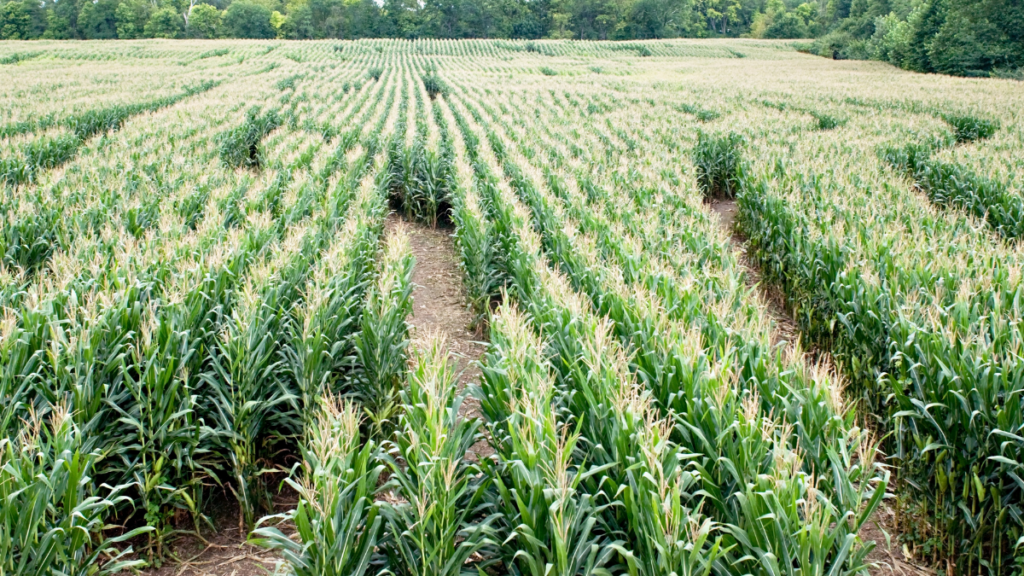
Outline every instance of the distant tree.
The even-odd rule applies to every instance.
[[[787,39],[808,38],[808,29],[806,24],[802,18],[794,12],[790,11],[775,17],[771,25],[767,27],[764,33],[764,38],[777,39]]]
[[[42,37],[49,39],[71,39],[80,38],[77,22],[80,6],[80,0],[46,0],[44,7],[46,11],[46,30]]]
[[[354,0],[345,3],[349,14],[349,26],[346,38],[371,38],[380,36],[381,9],[375,0]]]
[[[287,17],[279,11],[275,10],[271,12],[271,18],[270,20],[271,26],[274,30],[277,38],[284,38],[282,30],[284,25],[287,21]]]
[[[567,39],[575,37],[574,30],[572,26],[573,8],[573,3],[569,0],[551,0],[547,12],[548,24],[547,37],[553,39]]]
[[[928,58],[933,69],[939,72],[958,75],[988,75],[988,71],[994,68],[1010,66],[1019,68],[1024,65],[1024,4],[1019,0],[984,0],[971,2],[952,2],[948,4],[944,21],[930,42],[928,48]]]
[[[714,35],[726,36],[739,34],[738,26],[742,21],[741,16],[744,6],[740,0],[699,0],[697,4],[697,11],[703,18],[707,24],[707,29]]]
[[[693,0],[638,0],[632,7],[628,20],[630,27],[630,38],[671,38],[688,35],[691,31],[693,24]]]
[[[9,2],[0,9],[0,39],[9,40],[16,40],[29,39],[32,37],[31,26],[31,18],[28,11],[22,2]]]
[[[25,40],[38,38],[46,31],[46,13],[40,3],[36,0],[14,0],[0,6],[0,39]]]
[[[876,18],[875,27],[875,32],[871,40],[872,58],[888,62],[901,67],[905,67],[910,53],[911,27],[909,22],[902,20],[893,12],[885,16]]]
[[[221,27],[222,13],[214,6],[207,4],[198,4],[192,8],[186,29],[186,36],[190,38],[212,39],[217,37]]]
[[[419,36],[419,24],[417,16],[417,10],[419,6],[418,0],[383,0],[381,8],[381,32],[385,37],[412,38]]]
[[[929,52],[931,41],[938,33],[944,23],[947,10],[946,0],[926,0],[915,16],[912,22],[910,49],[906,64],[907,68],[922,72],[933,72],[934,68],[931,63]]]
[[[315,37],[315,29],[312,11],[307,0],[303,0],[300,2],[290,2],[288,6],[288,15],[276,33],[287,39],[310,39]]]
[[[85,39],[111,39],[118,38],[118,22],[116,16],[118,5],[118,0],[96,0],[84,2],[81,7],[78,19],[79,32]]]
[[[816,2],[803,2],[790,10],[802,19],[807,28],[808,36],[819,36],[822,29],[819,22],[819,16],[821,12],[820,5]]]
[[[488,7],[487,21],[485,25],[486,36],[496,38],[525,38],[534,39],[543,37],[545,33],[544,17],[546,13],[540,1],[515,0],[490,0]]]
[[[153,12],[149,20],[144,27],[144,33],[146,37],[157,38],[179,38],[183,36],[184,29],[182,16],[172,8],[162,8]]]
[[[118,38],[125,39],[139,38],[143,33],[146,24],[150,16],[150,3],[139,0],[128,0],[120,3],[115,11],[115,18]]]
[[[224,13],[222,20],[223,31],[226,36],[238,38],[270,39],[276,37],[276,32],[270,22],[272,11],[266,7],[246,2],[235,1],[231,4]]]

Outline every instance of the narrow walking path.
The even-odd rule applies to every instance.
[[[145,576],[263,576],[272,573],[280,558],[278,553],[249,544],[245,534],[240,534],[237,524],[238,506],[232,494],[218,494],[216,502],[207,513],[216,526],[216,532],[204,531],[205,542],[192,535],[184,535],[170,547],[175,558],[167,558],[162,568],[149,568],[142,571]],[[290,489],[274,497],[274,507],[277,512],[283,512],[295,506],[296,496]],[[128,576],[132,572],[124,571],[123,575]]]
[[[393,213],[386,221],[386,235],[399,225],[405,228],[415,260],[413,272],[413,314],[409,318],[413,340],[431,333],[443,333],[459,374],[457,382],[460,392],[480,377],[478,362],[485,352],[486,344],[471,328],[474,316],[467,305],[455,243],[450,228],[434,228],[402,219]],[[212,511],[218,530],[210,536],[208,544],[188,535],[174,545],[174,553],[182,562],[169,561],[160,569],[149,569],[143,572],[149,576],[255,576],[269,573],[280,558],[277,554],[248,544],[233,522],[237,515],[237,506],[229,496],[224,499],[223,510]],[[479,402],[474,398],[467,398],[461,407],[462,416],[479,417]],[[470,458],[487,457],[494,453],[485,440],[470,448]],[[295,495],[289,493],[280,497],[279,509],[288,509]]]
[[[709,208],[717,217],[719,226],[728,236],[737,260],[744,269],[748,285],[755,288],[765,305],[765,310],[776,326],[776,343],[785,342],[787,346],[795,345],[800,336],[799,328],[792,316],[787,312],[784,295],[778,288],[763,281],[760,269],[747,255],[746,239],[739,232],[736,225],[738,210],[735,200],[715,200],[709,204]],[[876,546],[868,556],[867,562],[877,564],[869,572],[871,576],[922,576],[934,574],[933,570],[917,565],[909,561],[898,538],[894,509],[884,501],[859,533],[864,542],[875,542]],[[811,357],[820,359],[824,356],[817,350],[811,349],[807,352]],[[888,545],[885,532],[890,535]]]
[[[459,392],[479,379],[481,372],[477,363],[485,353],[486,343],[470,328],[475,317],[467,304],[457,252],[451,229],[443,227],[431,228],[425,225],[403,220],[392,214],[387,223],[388,227],[403,225],[410,242],[411,250],[415,258],[412,282],[413,315],[409,318],[412,339],[432,333],[439,333],[445,336],[450,354],[454,357],[459,375],[457,381]],[[469,396],[462,405],[460,412],[464,417],[480,417],[478,400]],[[484,440],[471,447],[469,454],[471,458],[489,457],[494,452]]]
[[[799,338],[800,332],[796,323],[786,310],[784,296],[779,290],[762,282],[762,276],[758,267],[752,263],[746,252],[745,238],[741,236],[737,230],[735,221],[738,215],[738,208],[734,200],[715,200],[709,206],[711,211],[717,215],[719,225],[729,236],[734,253],[745,272],[745,276],[749,286],[756,288],[765,306],[765,310],[774,322],[775,328],[776,344],[783,341],[790,345],[796,344]]]

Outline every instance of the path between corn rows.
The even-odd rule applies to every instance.
[[[456,363],[458,376],[457,385],[460,392],[479,378],[480,369],[476,362],[482,357],[486,347],[483,337],[470,329],[474,317],[467,305],[452,230],[442,227],[433,229],[420,224],[403,221],[393,213],[386,221],[385,234],[391,234],[398,225],[405,228],[415,260],[412,282],[413,313],[409,318],[412,346],[416,345],[417,340],[435,332],[444,336],[450,353]],[[237,505],[230,494],[219,495],[210,514],[218,530],[214,533],[204,535],[209,545],[193,537],[185,537],[171,548],[181,563],[170,561],[160,569],[148,569],[142,572],[148,576],[262,576],[272,572],[280,558],[276,553],[247,544],[237,527]],[[295,495],[289,492],[275,499],[275,507],[280,513],[294,507]],[[463,416],[479,417],[479,402],[474,398],[467,398],[460,411]],[[471,447],[471,458],[486,457],[494,453],[485,440]]]
[[[386,233],[391,234],[397,225],[405,228],[415,260],[412,282],[413,313],[409,318],[412,342],[436,332],[444,336],[450,353],[456,363],[458,375],[457,386],[460,391],[480,377],[479,361],[485,350],[484,337],[471,329],[473,315],[467,306],[454,242],[450,230],[442,227],[433,229],[419,224],[404,221],[392,214],[386,222]],[[174,548],[175,555],[188,562],[147,570],[146,574],[154,576],[255,576],[267,574],[279,560],[276,554],[247,544],[236,528],[237,507],[229,497],[213,512],[219,531],[207,536],[209,547],[194,538],[187,538]],[[760,270],[747,258],[744,238],[736,233],[735,224],[737,209],[734,201],[718,201],[710,205],[721,227],[727,234],[750,284],[757,287],[767,312],[775,322],[779,341],[795,342],[799,335],[798,326],[786,312],[782,294],[762,284]],[[907,561],[894,533],[893,510],[884,504],[860,534],[865,541],[875,541],[877,546],[868,559],[880,565],[871,571],[872,576],[916,576],[933,573]],[[460,411],[463,416],[479,417],[479,402],[468,397]],[[487,457],[494,452],[483,440],[471,449],[471,458]],[[290,495],[278,501],[279,509],[289,509],[295,499]],[[891,550],[880,527],[893,534]]]
[[[468,385],[478,381],[481,373],[479,365],[486,348],[485,336],[471,328],[475,316],[468,307],[452,229],[441,226],[434,228],[402,220],[393,214],[387,221],[387,234],[396,226],[403,226],[409,238],[411,251],[415,259],[412,281],[413,312],[409,319],[412,347],[416,346],[418,340],[437,333],[444,337],[449,353],[456,365],[458,391],[463,393]],[[468,396],[460,407],[461,416],[481,418],[479,400]],[[472,446],[468,454],[471,459],[493,455],[493,450],[485,440]]]
[[[745,272],[747,283],[758,291],[766,312],[776,325],[776,342],[796,343],[800,335],[799,328],[791,315],[786,311],[785,296],[778,288],[763,282],[760,269],[747,255],[746,239],[737,231],[736,222],[738,211],[735,200],[715,200],[708,206],[716,216],[719,227],[726,233],[738,262]],[[871,576],[924,576],[934,574],[934,571],[913,563],[904,553],[902,544],[898,542],[894,510],[888,503],[883,501],[879,508],[860,531],[863,542],[875,541],[876,547],[869,555],[867,561],[878,565],[869,571]],[[887,544],[885,533],[890,535],[891,546]],[[819,351],[812,350],[810,356],[821,355]]]

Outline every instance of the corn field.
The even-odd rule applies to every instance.
[[[1,42],[0,161],[0,575],[114,575],[171,563],[176,539],[211,530],[216,501],[229,498],[248,541],[278,553],[281,573],[302,575],[847,576],[877,571],[868,555],[884,543],[863,535],[884,505],[896,510],[894,543],[937,572],[953,575],[1024,576],[1024,254],[1024,93],[1014,81],[912,75],[878,63],[829,61],[798,53],[788,43],[752,40],[608,42],[476,40],[201,41],[39,42],[40,57],[17,59],[22,44]],[[479,380],[462,391],[442,336],[411,337],[413,255],[405,228],[385,225],[391,212],[414,224],[451,229],[467,302],[488,342]],[[767,298],[777,292],[800,332],[785,339]],[[735,229],[724,227],[712,207],[735,202]],[[298,496],[288,511],[275,510],[272,499],[283,487]],[[494,455],[478,458],[470,447],[482,441]],[[478,401],[479,419],[461,408]]]

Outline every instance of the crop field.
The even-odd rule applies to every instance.
[[[911,74],[877,62],[834,61],[799,53],[787,42],[750,40],[607,42],[474,40],[226,41],[0,42],[0,575],[227,574],[245,562],[296,575],[744,576],[841,576],[900,572],[997,576],[1024,575],[1024,252],[1024,91],[1018,81]],[[449,296],[431,297],[435,282],[453,282]]]

